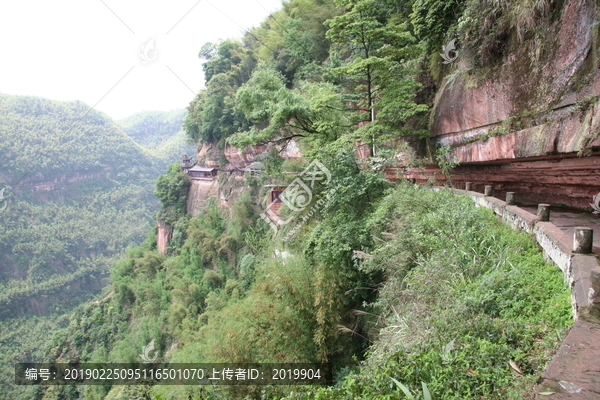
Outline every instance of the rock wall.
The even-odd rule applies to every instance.
[[[192,179],[191,184],[188,190],[186,208],[186,212],[195,216],[206,203],[209,198],[219,198],[219,186],[216,178],[212,180]]]
[[[599,45],[597,24],[593,26],[598,7],[592,0],[572,0],[566,2],[559,18],[549,26],[543,41],[536,37],[522,42],[515,33],[508,41],[508,49],[503,60],[492,70],[478,70],[466,61],[457,60],[456,69],[447,76],[437,93],[432,116],[431,134],[437,137],[465,132],[475,129],[488,130],[492,125],[512,117],[528,117],[533,126],[544,121],[535,119],[537,113],[555,112],[561,114],[561,109],[600,94],[600,73],[598,62]]]
[[[436,93],[430,126],[432,147],[448,146],[450,150],[445,159],[458,162],[461,166],[453,171],[453,183],[460,188],[465,181],[472,181],[476,188],[491,184],[500,192],[515,191],[528,200],[558,203],[585,208],[600,189],[600,55],[599,25],[594,24],[600,7],[592,0],[566,0],[557,18],[550,22],[542,37],[534,35],[523,41],[515,32],[507,39],[505,55],[496,65],[486,68],[476,68],[467,57],[457,59]],[[422,170],[406,169],[404,177],[425,181],[432,179],[439,183],[446,180],[437,168],[430,166]]]
[[[209,143],[204,143],[196,156],[196,164],[213,168],[220,168],[224,159],[228,160],[225,168],[233,169],[236,165],[242,167],[255,161],[258,155],[268,152],[266,146],[249,146],[244,152],[230,145],[226,145],[225,148],[221,148]]]
[[[296,142],[292,140],[286,146],[249,146],[244,151],[228,144],[223,148],[219,148],[214,145],[206,143],[202,145],[202,147],[197,154],[196,163],[203,166],[215,168],[221,167],[228,169],[242,168],[258,160],[260,155],[265,155],[274,149],[278,151],[279,155],[284,158],[288,158],[301,157],[301,152]],[[221,165],[225,160],[227,160],[227,164]]]
[[[35,175],[25,179],[17,184],[14,188],[15,193],[21,193],[28,192],[32,194],[37,201],[49,201],[48,192],[52,192],[56,190],[64,190],[69,188],[69,184],[88,179],[99,179],[106,178],[110,171],[107,167],[102,170],[93,172],[75,172],[71,174],[63,174],[52,177],[46,177],[39,173]]]
[[[158,227],[157,234],[157,249],[161,254],[165,254],[167,247],[168,243],[172,236],[172,232],[173,228],[165,225],[159,220],[157,223]]]
[[[451,171],[451,182],[454,187],[464,188],[466,182],[472,182],[474,191],[482,193],[486,185],[492,185],[494,197],[505,198],[506,192],[514,192],[517,200],[539,203],[562,204],[577,208],[588,209],[593,201],[593,197],[600,191],[600,155],[596,154],[592,156],[582,157],[559,155],[542,158],[492,164],[468,163],[460,165]],[[426,183],[432,180],[435,185],[444,185],[447,180],[438,167],[431,166],[424,169],[414,168],[404,169],[403,177],[410,179],[414,178],[417,183]]]
[[[219,187],[217,179],[206,179],[192,178],[190,186],[188,190],[186,201],[186,213],[195,216],[211,197],[217,199],[219,198]],[[161,220],[157,220],[157,237],[156,241],[157,249],[161,254],[166,254],[167,249],[169,242],[172,238],[173,234],[173,227],[164,224]]]

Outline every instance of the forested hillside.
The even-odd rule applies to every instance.
[[[153,223],[152,215],[159,207],[153,194],[154,182],[163,163],[131,139],[108,117],[79,102],[61,102],[33,97],[0,95],[0,187],[3,197],[0,208],[0,346],[2,398],[19,398],[7,385],[12,381],[13,361],[40,360],[50,333],[68,324],[68,315],[74,307],[97,296],[108,282],[109,267],[126,247],[142,242]]]
[[[296,160],[279,158],[277,147],[263,160],[267,172],[241,179],[221,173],[216,180],[220,188],[236,188],[237,196],[212,198],[197,216],[184,214],[189,177],[174,163],[157,182],[156,194],[163,206],[158,216],[173,233],[165,255],[157,251],[152,237],[111,267],[111,284],[97,300],[74,311],[67,328],[55,335],[45,354],[48,361],[101,362],[139,362],[140,349],[152,342],[162,362],[328,362],[334,370],[334,387],[97,386],[37,387],[32,399],[86,398],[203,399],[221,398],[352,399],[429,398],[442,399],[532,399],[533,385],[571,321],[570,296],[559,269],[544,260],[532,238],[508,228],[490,212],[474,206],[470,200],[443,190],[435,191],[406,183],[392,185],[384,175],[386,168],[400,160],[411,166],[437,161],[447,177],[454,163],[444,158],[448,148],[433,149],[427,139],[428,113],[438,83],[450,70],[438,53],[442,44],[458,36],[464,39],[464,50],[473,65],[484,66],[488,74],[501,59],[504,33],[537,29],[534,22],[560,14],[560,4],[496,2],[425,0],[290,0],[240,40],[231,39],[205,45],[200,49],[206,85],[191,102],[183,126],[195,143],[223,149],[228,144],[237,146],[298,144],[304,157]],[[267,224],[263,213],[270,202],[269,186],[297,185],[280,217],[293,223]],[[314,161],[328,177],[299,189],[297,182]],[[289,201],[304,204],[293,211]]]
[[[252,144],[283,143],[291,139],[302,139],[302,143],[316,147],[343,138],[347,141],[363,141],[371,146],[388,142],[404,135],[422,136],[427,125],[423,119],[427,106],[416,101],[416,90],[423,85],[416,80],[420,69],[426,64],[422,46],[412,33],[410,27],[410,4],[392,1],[324,1],[286,1],[282,10],[274,13],[259,27],[247,33],[241,41],[226,41],[205,44],[199,53],[204,62],[205,87],[191,103],[185,125],[188,135],[197,140],[223,145],[226,141],[237,146]]]
[[[185,110],[175,110],[170,112],[152,111],[146,111],[137,113],[117,122],[121,129],[137,143],[146,149],[155,157],[162,161],[160,165],[161,172],[165,169],[167,165],[180,158],[184,154],[193,154],[196,146],[191,144],[183,129],[183,122],[187,113]]]
[[[49,361],[138,363],[140,350],[153,340],[162,362],[330,362],[335,372],[336,387],[294,387],[128,386],[58,386],[39,388],[38,398],[127,398],[168,399],[251,398],[380,399],[402,396],[393,379],[420,393],[423,381],[436,398],[523,399],[529,392],[571,319],[570,296],[559,269],[545,261],[531,238],[502,224],[490,211],[476,208],[468,198],[404,184],[393,190],[378,172],[361,171],[351,149],[319,154],[331,174],[330,186],[312,194],[317,202],[324,199],[324,207],[312,218],[306,209],[299,218],[306,221],[287,243],[283,241],[292,227],[284,227],[276,237],[258,217],[258,206],[251,200],[265,178],[249,182],[248,192],[228,211],[211,202],[197,218],[180,218],[169,256],[161,256],[150,241],[135,249],[112,267],[110,295],[78,308],[66,330],[56,335],[48,350]],[[158,185],[166,207],[177,206],[177,189],[185,186],[184,177],[174,170]],[[508,361],[518,364],[523,375],[516,376]]]

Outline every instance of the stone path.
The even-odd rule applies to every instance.
[[[558,351],[544,372],[536,389],[535,399],[568,400],[572,399],[591,400],[600,400],[600,316],[587,313],[581,313],[571,328]],[[593,250],[596,255],[600,255],[600,216],[589,212],[568,210],[551,207],[550,222],[563,232],[559,240],[568,245],[572,240],[575,227],[583,226],[592,228],[594,232]],[[587,278],[597,263],[584,256],[578,256],[572,260],[577,266],[579,276],[574,280]],[[576,285],[572,288],[578,303],[588,303],[588,293],[582,293],[587,285]],[[535,214],[538,206],[520,206],[526,211]]]
[[[600,325],[578,319],[570,330],[557,353],[547,367],[536,390],[536,399],[560,400],[575,399],[596,400],[600,399],[600,344],[598,340],[600,336]],[[543,395],[539,393],[548,393],[548,395]]]
[[[600,255],[600,215],[591,212],[568,210],[562,209],[562,208],[550,207],[550,221],[565,233],[565,239],[572,240],[574,231],[574,227],[578,227],[583,226],[593,228],[594,232],[594,236],[593,249],[594,253]],[[527,205],[521,205],[519,207],[535,215],[537,211],[537,205],[533,206]]]

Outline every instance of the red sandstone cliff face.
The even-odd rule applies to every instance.
[[[191,184],[188,190],[186,205],[186,212],[194,216],[205,206],[208,199],[213,198],[218,199],[220,190],[216,177],[214,180],[208,180],[192,179]]]
[[[161,254],[165,254],[168,243],[172,236],[172,232],[173,228],[168,226],[163,225],[161,221],[158,221],[157,244],[157,249]]]
[[[227,144],[223,150],[211,144],[204,144],[197,154],[197,164],[208,167],[217,168],[221,167],[221,163],[223,159],[227,159],[227,164],[222,168],[229,169],[242,168],[257,160],[260,156],[268,153],[274,149],[278,150],[280,157],[287,158],[301,157],[301,153],[295,141],[291,140],[286,146],[249,146],[243,151],[233,146]]]
[[[76,172],[72,174],[63,174],[46,180],[42,175],[35,176],[29,179],[25,180],[15,187],[15,190],[28,190],[32,192],[55,190],[60,184],[77,182],[85,179],[105,177],[109,170],[105,170],[97,172],[82,173]]]
[[[219,184],[219,179],[192,179],[187,195],[186,204],[186,213],[196,215],[210,198],[215,198],[223,208],[228,208],[243,192],[245,187],[230,183],[243,178],[233,175],[228,177],[228,181],[222,188]],[[272,150],[275,147],[259,146],[250,146],[243,151],[229,145],[222,149],[210,144],[205,143],[196,155],[196,165],[227,170],[242,169]],[[165,226],[158,220],[157,249],[164,255],[172,235],[172,227]],[[296,143],[292,141],[286,146],[276,148],[280,156],[285,158],[302,156]]]
[[[434,117],[433,134],[437,135],[452,132],[461,131],[497,122],[525,111],[536,112],[563,107],[584,99],[590,95],[597,95],[600,90],[600,78],[598,68],[598,40],[594,38],[593,31],[597,30],[593,25],[597,6],[590,0],[572,0],[565,4],[561,18],[551,26],[547,33],[545,43],[538,39],[522,42],[515,37],[509,40],[509,49],[501,66],[493,71],[488,78],[477,84],[477,70],[467,70],[468,66],[458,62],[459,78],[453,85],[448,78],[439,92]]]
[[[543,38],[535,37],[522,42],[515,33],[509,38],[503,59],[489,70],[479,70],[459,57],[436,93],[430,128],[434,146],[450,146],[448,157],[461,165],[453,171],[455,186],[469,180],[482,187],[485,183],[495,185],[501,191],[521,191],[521,197],[531,200],[557,202],[585,208],[594,194],[600,192],[600,55],[599,25],[593,25],[600,6],[589,0],[567,0],[559,18],[550,25]],[[423,171],[407,170],[405,176],[423,181],[433,177],[440,182],[445,180],[436,168]],[[565,161],[579,156],[581,160]]]
[[[32,193],[37,201],[49,201],[47,194],[52,191],[68,189],[70,183],[77,182],[88,179],[97,179],[104,178],[110,173],[110,169],[106,168],[99,171],[82,173],[80,172],[75,172],[71,174],[63,174],[58,176],[50,177],[44,176],[39,173],[24,179],[19,184],[15,185],[14,189],[15,193],[21,193],[28,192]]]
[[[250,146],[243,152],[236,148],[230,145],[226,145],[224,149],[219,148],[214,145],[205,143],[197,154],[196,164],[203,166],[214,168],[220,168],[223,158],[227,158],[228,164],[225,168],[229,167],[234,168],[234,163],[242,167],[254,161],[258,155],[265,153],[267,150],[265,146]]]

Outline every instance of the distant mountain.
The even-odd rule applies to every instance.
[[[153,194],[156,178],[163,172],[166,158],[157,157],[156,149],[162,148],[181,153],[176,133],[183,117],[183,113],[165,114],[166,118],[155,119],[155,124],[146,124],[148,135],[134,136],[138,140],[145,139],[144,145],[139,144],[109,117],[78,101],[64,102],[35,97],[0,95],[0,255],[0,365],[0,383],[7,398],[20,398],[24,388],[9,386],[15,360],[39,360],[51,332],[68,325],[68,314],[73,308],[99,294],[107,281],[109,266],[129,246],[142,243],[153,222],[152,217],[159,205]],[[150,121],[149,117],[131,118],[130,133],[137,126],[135,121]],[[158,147],[149,150],[151,142]],[[177,161],[179,155],[168,162]]]
[[[5,180],[9,185],[18,185],[24,180],[40,180],[54,178],[63,174],[70,175],[75,172],[109,174],[112,178],[121,173],[127,173],[129,180],[135,176],[129,174],[134,169],[138,177],[156,175],[157,171],[148,171],[148,165],[153,166],[153,157],[126,135],[119,128],[108,116],[94,110],[81,102],[60,102],[41,98],[31,97],[0,95],[0,178]],[[136,162],[144,164],[143,170],[135,170]]]
[[[165,112],[161,111],[146,111],[134,114],[122,120],[117,121],[117,124],[135,141],[146,149],[165,164],[169,164],[181,158],[182,154],[187,153],[191,155],[195,152],[195,146],[188,143],[189,139],[182,128],[183,122],[187,114],[187,110],[183,109]]]

